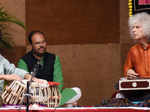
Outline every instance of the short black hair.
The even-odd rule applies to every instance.
[[[36,31],[31,31],[28,36],[28,40],[31,45],[32,43],[32,36],[37,33],[42,34],[45,38],[45,36],[44,32],[38,31],[40,30],[34,30]]]

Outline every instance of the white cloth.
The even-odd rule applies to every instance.
[[[74,88],[70,88],[72,89],[77,93],[74,97],[66,102],[66,104],[73,103],[77,102],[80,98],[82,96],[81,89],[77,87],[72,87]]]
[[[115,97],[116,98],[118,99],[125,98],[123,94],[119,93],[117,93]]]

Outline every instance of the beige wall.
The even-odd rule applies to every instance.
[[[120,15],[120,37],[119,35],[120,42],[118,43],[113,43],[109,42],[100,44],[85,44],[79,45],[81,44],[61,45],[48,45],[48,51],[53,52],[60,56],[62,65],[63,73],[65,81],[65,87],[72,87],[77,86],[81,87],[83,93],[83,97],[81,98],[80,103],[82,105],[94,105],[99,104],[102,99],[109,99],[114,91],[113,87],[115,83],[122,75],[122,68],[124,61],[125,56],[130,44],[129,45],[130,41],[128,38],[127,21],[128,15],[128,11],[127,0],[120,0],[120,13],[117,15]],[[3,0],[1,1],[5,6],[7,10],[12,14],[23,21],[25,21],[25,0]],[[15,29],[15,33],[13,33],[14,37],[13,37],[17,46],[25,46],[25,33],[22,29],[15,26],[10,26],[14,29]],[[14,32],[14,30],[9,30],[11,31],[9,32]],[[20,56],[24,53],[22,53],[18,55]],[[109,32],[109,35],[111,35],[111,32]]]

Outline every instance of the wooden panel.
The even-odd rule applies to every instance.
[[[115,84],[121,76],[120,55],[120,44],[92,44],[90,45],[48,45],[47,51],[53,53],[54,53],[60,57],[60,59],[62,66],[64,81],[64,87],[67,88],[76,87],[80,87],[82,91],[82,97],[79,101],[79,105],[95,105],[100,104],[100,102],[104,99],[109,99],[112,95],[114,91],[114,86]]]
[[[106,43],[110,42],[115,43],[119,43],[119,13],[118,0],[26,0],[26,17],[27,29],[27,33],[31,31],[32,30],[40,30],[45,32],[47,36],[48,40],[48,44],[77,44],[98,43]]]
[[[1,47],[0,51],[1,49],[1,54],[12,63],[16,65],[17,65],[18,60],[24,55],[26,51],[26,47],[17,46],[12,49],[2,49]]]

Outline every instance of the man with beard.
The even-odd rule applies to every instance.
[[[61,66],[60,62],[59,57],[54,54],[46,52],[47,43],[46,42],[45,35],[43,32],[39,31],[33,31],[29,34],[28,39],[32,47],[32,50],[26,54],[20,59],[18,63],[18,67],[27,71],[31,73],[32,74],[34,74],[36,78],[44,79],[44,80],[57,82],[61,84],[58,87],[61,93],[61,100],[60,105],[67,104],[71,104],[76,103],[77,100],[81,97],[81,93],[80,89],[76,87],[74,88],[68,88],[62,89],[63,85],[63,78],[62,73]]]

